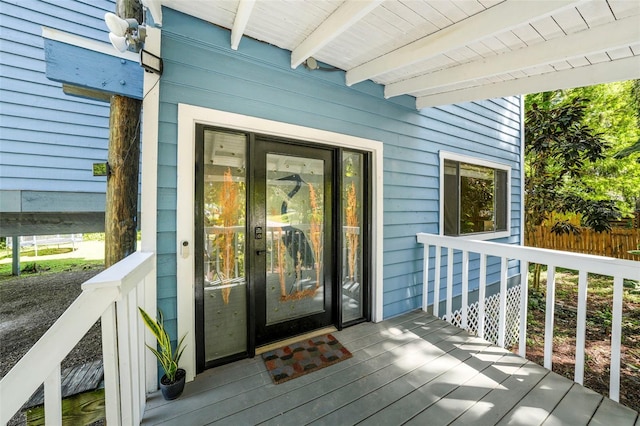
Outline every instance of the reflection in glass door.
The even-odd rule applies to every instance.
[[[324,225],[324,164],[322,160],[295,157],[276,154],[267,154],[267,226],[269,262],[267,274],[266,308],[266,325],[270,325],[298,317],[324,311],[323,233]]]
[[[201,214],[202,236],[195,250],[203,256],[197,279],[201,280],[201,285],[196,285],[197,302],[202,304],[198,311],[201,319],[196,321],[204,347],[204,365],[213,365],[219,360],[247,351],[247,290],[245,249],[246,245],[246,135],[204,128],[199,134],[203,139],[200,154],[204,157],[198,162],[202,185],[197,189],[201,192],[197,211]]]
[[[364,237],[367,223],[366,209],[362,207],[367,205],[365,195],[366,191],[365,176],[366,157],[363,153],[344,151],[342,162],[342,255],[341,263],[342,267],[342,322],[346,323],[362,319],[365,315],[364,308],[368,299],[365,260],[363,256],[366,250]]]
[[[266,230],[263,237],[256,237],[256,343],[261,344],[298,334],[331,324],[333,320],[332,280],[331,239],[331,186],[333,158],[332,151],[267,141],[262,141],[257,150],[256,186],[258,194],[254,206],[256,210],[264,212],[264,219],[256,221],[255,227]]]

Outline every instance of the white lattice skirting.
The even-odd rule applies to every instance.
[[[518,342],[520,321],[520,284],[507,289],[507,303],[505,335],[505,347],[509,347]],[[485,310],[484,339],[497,345],[499,341],[499,304],[500,294],[495,294],[485,299]],[[459,327],[464,328],[472,334],[478,335],[479,325],[479,302],[468,305],[467,320],[467,327],[462,327],[462,314],[461,309],[453,312],[451,322],[444,316],[441,318]]]

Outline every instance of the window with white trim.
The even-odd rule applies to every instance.
[[[510,166],[451,153],[440,152],[441,163],[441,234],[452,236],[472,236],[476,238],[497,238],[509,235]]]

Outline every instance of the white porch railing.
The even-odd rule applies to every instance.
[[[527,271],[531,263],[547,265],[546,313],[544,347],[544,367],[551,369],[552,363],[554,312],[555,296],[555,269],[560,267],[579,271],[577,320],[574,381],[582,385],[584,373],[587,294],[587,278],[589,273],[613,277],[613,287],[610,374],[609,398],[619,401],[620,381],[620,369],[622,326],[623,279],[640,280],[640,262],[551,250],[420,233],[417,233],[417,242],[424,244],[423,295],[423,310],[427,311],[429,287],[433,289],[433,314],[450,322],[454,321],[452,305],[454,281],[454,258],[459,259],[455,267],[461,270],[460,318],[455,319],[462,328],[469,329],[467,321],[469,310],[468,298],[470,277],[469,261],[470,255],[479,256],[479,272],[473,274],[478,285],[477,334],[484,338],[485,320],[485,297],[487,282],[487,266],[489,257],[499,258],[499,286],[498,345],[504,347],[507,333],[507,302],[509,270]],[[526,321],[520,320],[527,317],[527,273],[521,275],[520,296],[519,345],[519,355],[526,357]],[[439,307],[441,285],[443,272],[442,259],[445,254],[447,263],[444,270],[446,279],[445,312],[442,316]],[[433,262],[433,280],[429,280],[430,262]],[[434,252],[429,251],[434,246]]]
[[[108,425],[120,425],[139,424],[145,405],[145,371],[146,359],[144,343],[144,325],[138,319],[137,306],[144,306],[145,279],[155,273],[155,255],[151,253],[136,252],[82,284],[82,292],[54,324],[0,382],[0,424],[5,424],[44,382],[45,424],[62,424],[61,383],[61,362],[95,323],[101,318],[105,391],[106,419]]]

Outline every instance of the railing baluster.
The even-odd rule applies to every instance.
[[[526,344],[527,326],[528,304],[528,290],[529,268],[529,262],[525,260],[521,260],[521,273],[520,306],[520,318],[519,355],[526,358]]]
[[[555,298],[555,266],[550,264],[547,270],[547,288],[546,303],[545,326],[544,357],[544,367],[550,370],[552,369],[553,341],[554,312]]]
[[[44,398],[45,420],[45,425],[58,425],[62,424],[62,413],[61,372],[60,364],[57,364],[56,368],[51,373],[44,382]]]
[[[102,347],[103,355],[103,363],[105,387],[105,407],[106,423],[110,425],[121,425],[120,416],[120,395],[119,391],[120,387],[119,378],[117,334],[115,305],[111,305],[101,316]]]
[[[622,314],[623,304],[623,277],[617,274],[614,278],[613,306],[612,313],[611,350],[610,383],[609,396],[613,401],[619,402],[620,379],[621,345]]]
[[[134,342],[134,347],[137,352],[137,366],[136,370],[138,373],[137,393],[138,405],[138,409],[142,417],[144,412],[144,408],[146,404],[146,397],[145,393],[146,379],[145,375],[146,371],[146,352],[144,344],[145,338],[145,326],[138,316],[138,312],[136,312],[134,317],[138,335],[138,340]],[[142,307],[146,306],[145,303],[147,283],[147,278],[145,278],[144,283],[136,288],[136,307]]]
[[[587,297],[587,289],[588,275],[585,270],[580,270],[579,273],[578,292],[577,309],[577,322],[576,337],[575,360],[575,364],[574,381],[580,384],[583,384],[584,371],[585,349],[586,319]]]
[[[433,314],[435,317],[439,317],[439,305],[440,297],[439,299],[440,281],[441,255],[441,248],[438,244],[435,247],[435,260],[434,283],[434,293],[433,310]]]
[[[447,283],[446,294],[446,317],[448,322],[451,323],[453,322],[452,313],[453,286],[453,265],[454,255],[453,248],[449,247],[447,253]]]
[[[128,356],[130,360],[130,364],[131,402],[132,424],[139,424],[141,417],[140,404],[138,399],[139,395],[138,388],[140,387],[138,369],[139,364],[138,353],[138,347],[137,343],[139,338],[137,315],[138,317],[137,292],[135,288],[126,296],[127,300],[128,316],[124,325],[129,331],[129,341]]]
[[[132,374],[130,360],[130,341],[128,340],[129,310],[127,297],[117,302],[116,301],[117,323],[117,328],[119,360],[120,384],[120,390],[121,418],[124,425],[133,424],[132,411],[133,402],[131,393],[132,383]]]
[[[498,346],[505,348],[506,328],[506,321],[507,299],[507,289],[508,267],[508,258],[502,256],[501,261],[499,305],[498,342]]]
[[[468,322],[468,280],[469,258],[469,252],[463,249],[462,256],[462,278],[461,311],[461,327],[466,330],[468,327],[467,320]]]
[[[429,278],[429,245],[425,243],[424,247],[423,270],[423,289],[422,306],[422,310],[427,313],[428,305],[428,300]]]
[[[485,309],[486,287],[487,258],[487,255],[483,253],[480,253],[480,260],[479,281],[478,316],[478,336],[484,339],[485,319]]]

